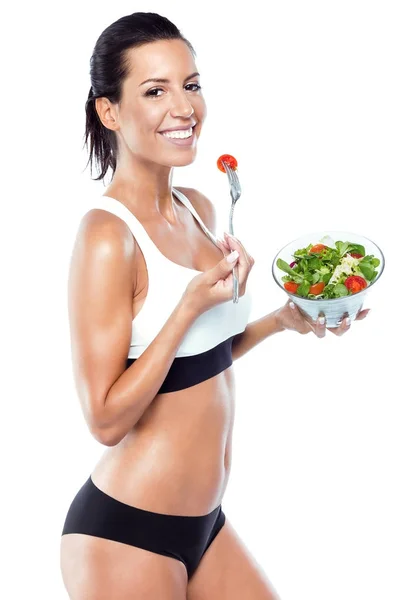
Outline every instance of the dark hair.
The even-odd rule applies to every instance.
[[[103,125],[97,113],[95,105],[95,98],[106,97],[113,103],[121,102],[122,84],[129,71],[129,64],[127,58],[127,51],[153,41],[179,39],[185,42],[195,57],[195,52],[193,47],[174,24],[166,18],[155,13],[136,12],[130,15],[125,16],[113,23],[102,32],[95,45],[90,61],[90,72],[91,86],[85,106],[86,116],[85,140],[84,145],[90,148],[89,158],[85,168],[90,164],[92,173],[93,161],[99,166],[99,176],[93,180],[103,180],[109,168],[111,168],[113,177],[116,168],[117,156],[117,139],[115,133]]]

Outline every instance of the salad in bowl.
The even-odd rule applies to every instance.
[[[384,257],[378,246],[368,238],[348,232],[330,231],[312,233],[292,241],[279,252],[274,259],[272,269],[274,278],[278,285],[284,289],[298,307],[314,320],[321,314],[325,314],[327,327],[337,327],[343,316],[349,316],[353,321],[361,309],[368,289],[378,280],[384,269]]]

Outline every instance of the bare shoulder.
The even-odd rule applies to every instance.
[[[78,228],[77,235],[77,239],[85,240],[95,252],[99,252],[112,251],[117,252],[124,248],[129,255],[129,251],[133,252],[135,245],[135,241],[126,223],[117,216],[110,212],[102,209],[93,208],[83,215]]]
[[[217,221],[217,215],[215,207],[211,200],[199,191],[193,188],[181,187],[176,187],[177,190],[182,192],[191,202],[206,226],[210,231],[216,235]]]
[[[126,222],[113,213],[101,209],[93,208],[84,214],[79,223],[72,254],[71,271],[78,267],[91,271],[93,269],[103,267],[111,268],[117,266],[121,277],[131,277],[131,283],[138,252],[138,247],[134,237]]]

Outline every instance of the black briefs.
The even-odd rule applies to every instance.
[[[63,529],[62,534],[79,533],[113,540],[177,559],[185,564],[189,580],[199,564],[202,557],[218,533],[225,523],[225,516],[220,505],[206,515],[195,516],[171,515],[153,512],[130,506],[113,498],[98,488],[89,477],[74,498],[67,514]]]

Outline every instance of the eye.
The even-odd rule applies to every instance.
[[[145,93],[145,97],[146,96],[158,97],[158,94],[156,92],[160,91],[164,91],[160,88],[154,88],[149,90]]]
[[[196,83],[189,83],[188,85],[187,83],[186,89],[189,86],[195,86],[195,89],[189,90],[192,91],[197,91],[201,89],[201,88],[200,84]]]

